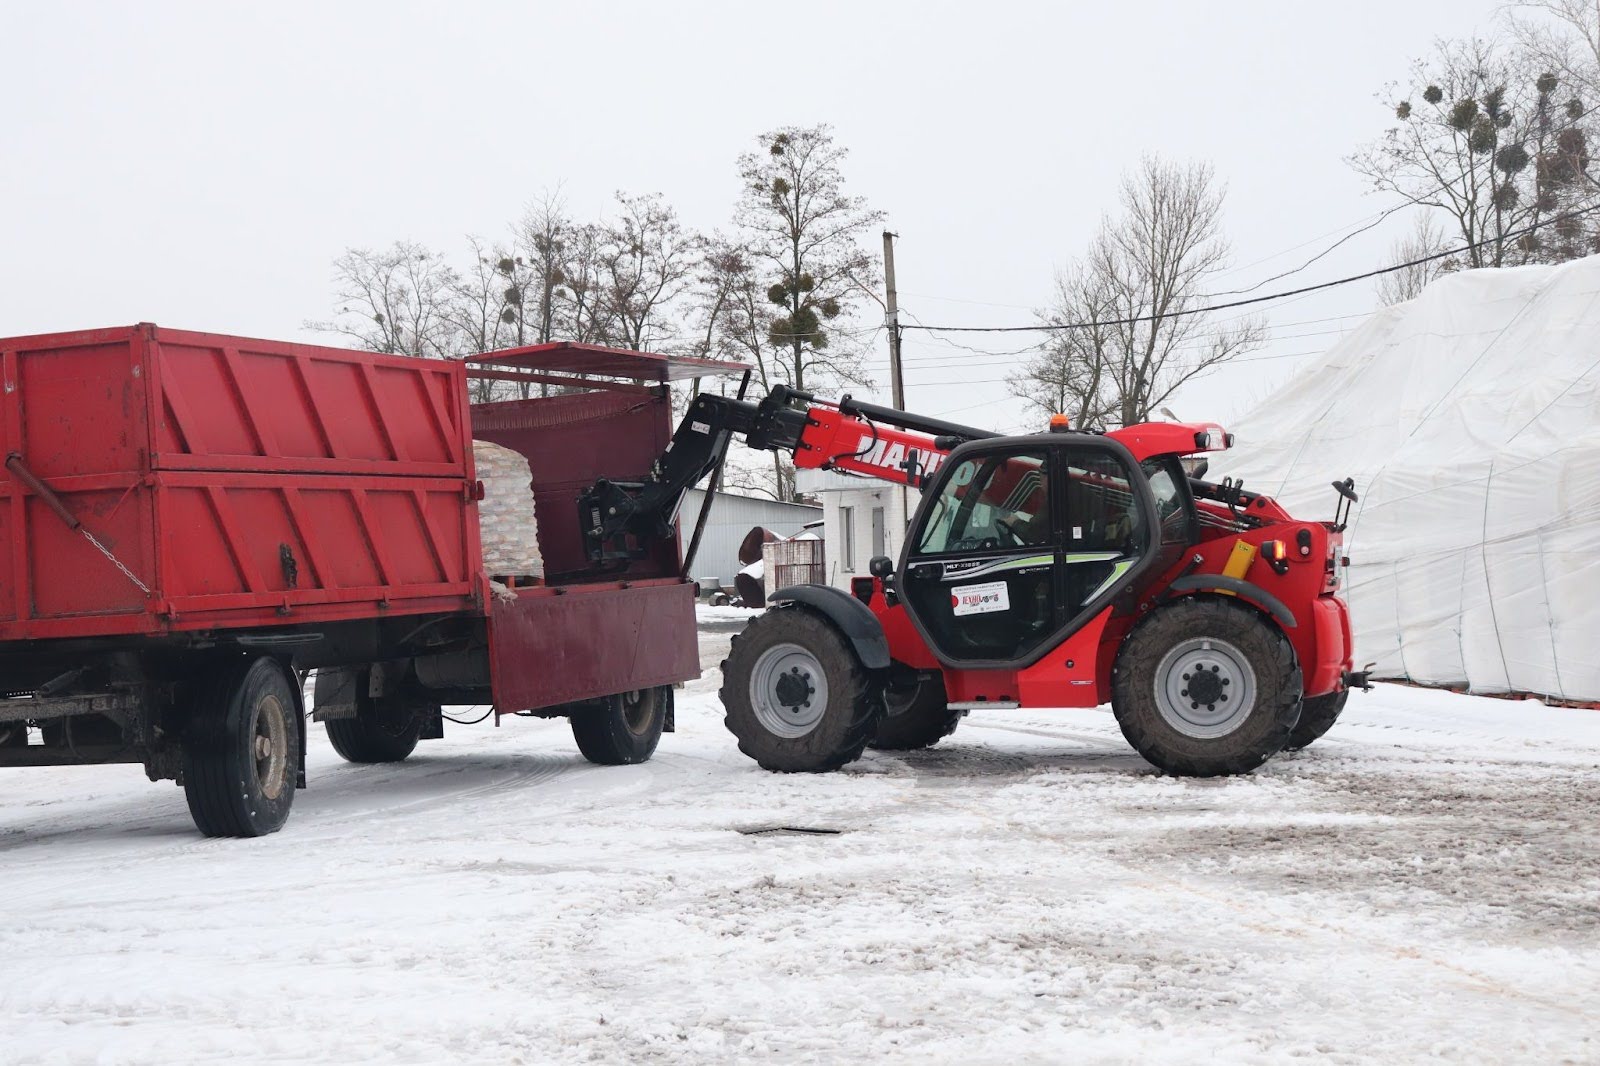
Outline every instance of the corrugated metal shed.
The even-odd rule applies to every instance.
[[[718,493],[712,507],[709,522],[691,571],[691,577],[707,584],[712,579],[729,587],[741,566],[737,558],[738,545],[753,527],[761,526],[781,535],[792,535],[808,524],[823,520],[823,509],[816,505],[779,502],[774,500]],[[704,497],[704,489],[689,489],[679,513],[683,548],[687,551]]]

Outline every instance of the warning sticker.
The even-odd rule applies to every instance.
[[[1009,598],[1007,584],[1003,581],[997,581],[956,588],[952,590],[952,600],[953,614],[957,616],[1004,611],[1009,610]]]

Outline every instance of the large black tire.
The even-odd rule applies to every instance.
[[[1170,774],[1201,777],[1241,774],[1253,770],[1285,747],[1300,716],[1303,680],[1293,649],[1283,633],[1250,608],[1218,597],[1187,597],[1155,610],[1130,633],[1119,652],[1113,670],[1113,710],[1126,740],[1152,764]]]
[[[604,765],[629,765],[648,761],[656,749],[673,705],[674,694],[671,686],[659,686],[615,695],[573,710],[569,720],[574,738],[581,752],[589,762]]]
[[[949,709],[942,679],[933,676],[908,687],[888,686],[884,691],[885,716],[879,720],[868,745],[874,749],[896,751],[918,750],[932,746],[955,731],[965,712]]]
[[[1337,692],[1315,697],[1308,697],[1303,700],[1300,717],[1285,746],[1285,750],[1298,750],[1306,747],[1326,734],[1339,717],[1347,702],[1349,695],[1349,689],[1342,689]]]
[[[217,672],[201,686],[191,705],[183,762],[183,787],[195,824],[204,835],[214,837],[257,837],[277,831],[287,821],[299,778],[302,726],[297,687],[288,672],[275,661],[263,656]]]
[[[427,719],[440,711],[439,705],[425,698],[395,696],[376,699],[361,698],[358,703],[359,711],[356,717],[332,719],[325,721],[327,735],[336,752],[347,761],[360,764],[394,763],[405,760],[415,749]]]
[[[803,607],[787,605],[768,609],[734,637],[729,656],[722,662],[723,684],[719,694],[726,712],[725,725],[737,737],[739,749],[766,769],[783,772],[828,772],[859,759],[882,714],[880,683],[862,664],[851,645],[827,619]]]

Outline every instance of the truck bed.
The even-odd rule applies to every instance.
[[[0,541],[11,557],[0,563],[0,642],[320,622],[362,617],[483,609],[469,418],[461,364],[164,329],[145,325],[0,340],[0,440],[112,554],[110,561],[7,469],[0,469]]]

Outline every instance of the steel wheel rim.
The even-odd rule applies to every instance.
[[[1231,643],[1213,638],[1193,638],[1179,643],[1163,656],[1155,672],[1154,693],[1158,709],[1164,721],[1181,734],[1196,739],[1215,739],[1231,734],[1248,718],[1254,707],[1257,687],[1254,671],[1245,655]]]
[[[288,719],[282,703],[277,696],[269,694],[261,699],[257,707],[251,745],[257,788],[268,799],[277,799],[285,786],[288,754]]]
[[[766,649],[757,659],[751,673],[750,702],[758,723],[771,734],[787,739],[798,739],[813,731],[824,715],[829,695],[826,677],[820,663],[812,653],[797,644],[781,643]]]
[[[655,701],[650,690],[633,690],[622,694],[619,698],[626,728],[633,736],[643,736],[648,732],[655,710]]]

